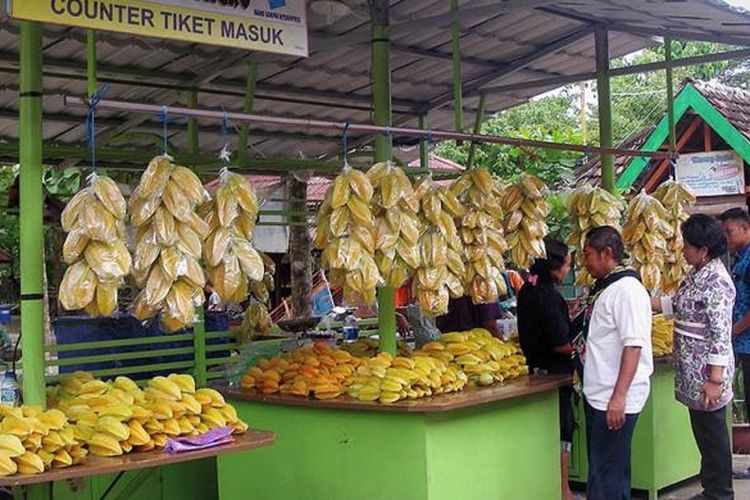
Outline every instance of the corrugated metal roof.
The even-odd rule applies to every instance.
[[[108,98],[172,105],[184,102],[186,88],[200,87],[199,106],[241,111],[245,85],[246,61],[258,61],[258,88],[254,106],[255,113],[369,123],[371,117],[370,94],[370,27],[367,18],[353,14],[329,24],[325,18],[309,11],[310,57],[305,59],[99,32],[97,45],[100,80],[113,82]],[[530,1],[460,0],[465,122],[472,123],[481,87],[497,86],[594,70],[594,39],[591,28],[593,21],[610,25],[610,57],[618,57],[652,44],[651,36],[667,29],[697,37],[733,36],[750,38],[750,17],[715,0],[654,1],[646,0],[583,0],[551,2]],[[394,124],[417,126],[418,115],[423,114],[432,128],[452,128],[450,41],[449,3],[443,0],[391,0],[393,53],[391,59]],[[85,94],[85,32],[75,29],[47,25],[44,40],[45,71],[45,143],[84,144],[83,111],[64,108],[61,96]],[[251,127],[250,155],[260,157],[314,157],[337,152],[340,139],[335,133],[260,125]],[[17,110],[18,24],[5,20],[0,38],[0,141],[17,141]],[[120,139],[118,146],[153,147],[161,133],[160,119],[101,111],[98,116],[99,146],[116,130],[126,129],[140,133]],[[551,88],[543,87],[487,96],[487,111],[503,110]],[[201,126],[201,151],[218,151],[225,142],[218,123]],[[184,123],[170,124],[170,143],[180,151],[187,148]],[[366,2],[345,0],[359,15]],[[144,140],[143,132],[155,136]],[[410,160],[415,152],[402,155]],[[151,83],[165,88],[150,88]]]

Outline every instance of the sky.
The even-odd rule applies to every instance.
[[[745,9],[750,11],[750,0],[724,0],[729,4],[735,6],[741,7]]]

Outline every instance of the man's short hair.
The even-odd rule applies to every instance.
[[[726,210],[718,217],[721,222],[733,221],[734,222],[742,222],[750,225],[750,217],[747,212],[747,211],[742,208],[737,207]]]
[[[586,242],[598,252],[602,252],[607,248],[611,248],[614,259],[619,263],[623,261],[625,254],[623,241],[617,229],[611,226],[600,226],[589,231],[586,235]]]

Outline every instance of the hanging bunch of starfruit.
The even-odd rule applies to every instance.
[[[505,268],[503,254],[507,249],[502,223],[503,211],[501,204],[504,188],[500,182],[493,178],[488,169],[477,167],[467,171],[453,182],[450,191],[464,208],[464,213],[456,219],[460,238],[463,244],[463,258],[465,269],[463,284],[466,294],[470,296],[475,304],[494,303],[499,297],[507,295],[507,287],[502,275]]]
[[[678,289],[679,285],[689,270],[689,266],[685,260],[683,252],[684,243],[681,231],[681,225],[689,216],[684,208],[695,202],[696,196],[688,186],[670,179],[660,185],[652,195],[660,201],[667,211],[667,218],[672,230],[672,236],[667,239],[667,253],[665,257],[665,265],[662,275],[662,291],[666,293],[673,293]]]
[[[263,279],[259,281],[250,281],[250,290],[251,294],[250,301],[244,312],[242,324],[240,328],[238,340],[243,343],[247,343],[256,337],[267,334],[273,326],[273,322],[269,313],[268,306],[270,299],[270,294],[275,288],[274,278],[276,266],[274,262],[269,256],[264,253],[260,252],[264,265],[264,272]]]
[[[203,249],[203,243],[209,232],[209,225],[197,214],[196,207],[210,198],[198,177],[188,168],[174,165],[168,156],[158,156],[151,160],[129,200],[131,224],[135,227],[135,253],[133,276],[140,291],[133,304],[133,313],[136,318],[144,320],[159,314],[162,327],[166,332],[175,332],[193,324],[196,318],[195,307],[202,305],[204,300],[205,275],[199,262]]]
[[[650,291],[655,291],[661,287],[663,275],[662,271],[669,251],[667,241],[675,236],[667,211],[659,200],[643,191],[631,200],[625,214],[626,220],[622,233],[623,238],[633,266],[639,271],[643,285]]]
[[[404,285],[415,273],[421,262],[418,242],[422,230],[418,214],[420,205],[411,182],[402,169],[390,162],[381,162],[372,166],[367,173],[374,190],[371,206],[375,220],[375,262],[387,286],[398,287]]]
[[[411,286],[423,316],[432,317],[447,314],[449,298],[458,298],[464,295],[463,281],[466,271],[462,256],[462,243],[453,219],[462,217],[464,209],[456,197],[449,189],[434,182],[430,174],[416,182],[414,191],[420,203],[420,224],[423,230],[418,243],[420,254],[420,265]]]
[[[603,226],[611,226],[619,231],[624,205],[622,200],[602,188],[585,185],[570,192],[567,202],[567,210],[571,227],[571,233],[566,242],[576,249],[576,286],[592,286],[594,281],[583,265],[583,248],[587,233],[592,229]]]
[[[550,211],[545,198],[549,192],[547,186],[538,178],[530,174],[522,173],[516,183],[505,190],[502,202],[502,206],[505,212],[505,224],[506,240],[510,250],[510,257],[514,264],[522,269],[528,269],[537,258],[546,258],[544,239],[549,231],[545,219]]]
[[[239,304],[245,301],[248,296],[251,282],[263,282],[265,267],[261,254],[253,247],[252,240],[259,209],[259,203],[254,189],[244,176],[221,169],[219,184],[213,193],[212,200],[200,207],[199,212],[209,228],[209,234],[203,247],[203,258],[206,268],[206,275],[222,302]]]
[[[326,194],[317,215],[314,243],[316,248],[322,250],[321,259],[321,267],[328,272],[329,281],[332,287],[343,289],[344,299],[347,304],[357,304],[372,305],[376,302],[376,290],[384,281],[375,262],[376,239],[375,222],[370,206],[374,190],[369,178],[364,173],[345,165]]]
[[[126,203],[116,183],[109,177],[94,174],[89,177],[88,186],[78,192],[70,201],[62,213],[61,222],[63,230],[68,233],[63,248],[63,260],[68,266],[59,288],[59,299],[66,310],[85,310],[90,316],[111,316],[116,313],[118,302],[118,289],[124,285],[124,279],[131,271],[132,260],[126,244],[125,218],[126,214]]]

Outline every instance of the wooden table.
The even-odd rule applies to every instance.
[[[259,392],[220,388],[242,417],[252,424],[276,430],[278,438],[274,446],[251,454],[217,457],[219,499],[252,498],[274,499],[321,498],[328,500],[450,500],[468,498],[519,498],[542,499],[560,498],[558,387],[572,383],[569,376],[543,375],[522,378],[494,386],[471,388],[455,393],[393,403],[363,402],[346,397],[324,400],[282,395],[264,395]]]
[[[572,376],[555,374],[540,376],[526,376],[493,386],[470,388],[458,392],[410,400],[402,400],[388,404],[374,402],[360,401],[344,395],[336,399],[320,400],[292,395],[277,394],[265,395],[256,390],[246,390],[239,388],[230,388],[225,385],[215,385],[214,387],[225,395],[232,399],[273,404],[349,410],[391,412],[424,413],[447,412],[536,394],[572,384]]]
[[[269,446],[275,442],[275,433],[267,431],[249,430],[245,434],[235,436],[235,442],[216,447],[188,452],[174,453],[168,453],[163,451],[135,452],[116,457],[101,457],[89,455],[83,464],[61,469],[55,469],[38,474],[28,475],[17,474],[0,478],[0,487],[9,487],[67,480],[84,477],[158,467],[219,456]]]

